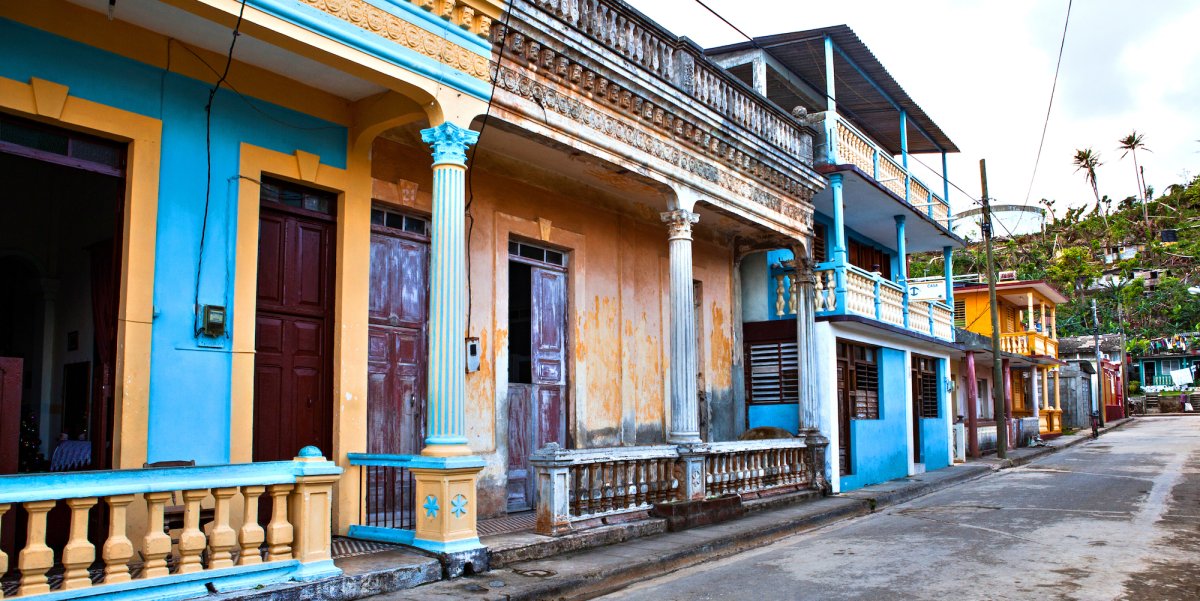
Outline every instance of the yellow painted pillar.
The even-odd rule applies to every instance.
[[[1056,313],[1056,306],[1052,306],[1050,310],[1050,337],[1057,340]]]
[[[1039,321],[1043,335],[1048,335],[1047,324],[1046,306],[1044,302],[1039,303]]]
[[[1028,310],[1026,315],[1027,321],[1027,331],[1033,331],[1035,330],[1033,318],[1034,310],[1034,300],[1033,293],[1029,292],[1027,295]]]
[[[339,479],[341,471],[323,457],[317,448],[310,446],[304,448],[293,461],[315,469],[311,470],[305,469],[303,475],[297,476],[288,503],[288,519],[293,529],[292,556],[301,563],[293,577],[298,580],[311,580],[340,575],[342,571],[334,565],[331,552],[333,489],[334,485]]]
[[[1054,375],[1055,410],[1061,411],[1061,401],[1059,381],[1059,370],[1055,370]]]

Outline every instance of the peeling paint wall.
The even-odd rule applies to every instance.
[[[480,487],[480,517],[504,514],[507,459],[507,243],[512,237],[568,250],[568,404],[573,415],[567,426],[576,448],[663,443],[669,418],[667,383],[669,376],[668,249],[667,229],[647,207],[624,200],[628,212],[610,210],[623,202],[584,202],[574,191],[552,192],[525,182],[518,173],[480,167],[471,175],[473,224],[469,252],[472,309],[469,335],[481,338],[481,370],[467,375],[467,432],[472,448],[487,460]],[[700,354],[712,421],[710,439],[732,439],[742,418],[734,410],[733,256],[732,247],[711,235],[698,234],[693,249],[695,278],[702,281]],[[425,150],[381,138],[373,147],[373,174],[377,201],[390,202],[427,214],[431,208],[429,158]],[[417,194],[402,194],[406,181],[417,184]]]

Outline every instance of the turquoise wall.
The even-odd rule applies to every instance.
[[[880,420],[851,420],[851,450],[854,473],[848,476],[841,476],[841,491],[852,490],[864,486],[907,476],[908,472],[907,427],[906,412],[908,377],[904,351],[881,347],[879,380]]]
[[[949,457],[951,441],[948,428],[952,418],[949,414],[947,399],[948,393],[943,385],[939,385],[939,418],[922,418],[921,424],[922,458],[927,472],[949,466]],[[937,364],[938,382],[944,384],[946,377],[946,360],[938,360]]]
[[[770,404],[748,405],[748,428],[761,427],[776,427],[784,429],[794,434],[798,433],[799,414],[798,403],[780,403],[778,404]]]
[[[194,334],[194,303],[200,234],[205,204],[205,106],[211,85],[0,18],[0,75],[25,83],[33,76],[69,86],[71,95],[158,119],[163,121],[154,296],[155,311],[152,342],[148,461],[193,459],[202,464],[228,462],[231,358],[229,336],[201,345]],[[233,313],[233,287],[239,145],[244,142],[290,154],[298,149],[319,155],[324,164],[345,168],[347,132],[344,127],[271,104],[241,97],[223,88],[217,95],[212,113],[211,144],[212,173],[206,238],[199,293],[199,303],[225,305]]]

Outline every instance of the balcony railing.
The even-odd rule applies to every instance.
[[[1058,357],[1058,341],[1039,332],[1033,331],[1031,332],[1005,333],[1001,334],[1001,351],[1009,353],[1028,356],[1045,356]]]
[[[836,144],[838,161],[854,165],[892,192],[948,230],[950,226],[948,203],[908,171],[886,151],[844,120],[836,119]]]
[[[953,340],[953,313],[950,307],[939,301],[909,300],[907,308],[907,327],[905,317],[905,292],[903,287],[885,278],[881,274],[867,271],[852,265],[845,265],[843,269],[844,285],[843,301],[839,301],[838,286],[838,266],[833,263],[822,263],[814,273],[816,278],[815,295],[817,315],[857,315],[945,340]],[[776,307],[786,307],[790,313],[794,313],[794,293],[789,302],[785,303],[782,296],[777,296]],[[789,289],[789,284],[777,284],[777,290]],[[791,278],[786,274],[779,274],[775,278]]]
[[[598,525],[607,518],[649,510],[655,504],[686,500],[685,483],[680,481],[688,471],[689,459],[700,463],[691,479],[695,498],[732,494],[752,497],[767,493],[774,494],[807,487],[818,480],[812,470],[823,469],[823,461],[815,461],[804,439],[782,439],[710,443],[691,446],[662,445],[568,450],[552,444],[533,453],[529,464],[537,470],[538,490],[536,533],[547,535],[562,535],[574,529]]]
[[[65,598],[88,597],[119,598],[183,598],[284,580],[321,578],[341,573],[331,562],[331,490],[342,470],[307,446],[295,460],[212,466],[158,468],[0,476],[0,514],[24,512],[27,533],[16,559],[20,580],[16,598]],[[68,510],[69,534],[65,546],[55,549],[47,536],[49,513],[61,504]],[[99,540],[89,539],[93,507],[106,506],[106,532]],[[0,550],[0,575],[8,570],[8,556]],[[260,503],[269,509],[269,522],[260,522]],[[211,522],[201,529],[202,511]],[[103,569],[94,569],[98,553]],[[145,516],[144,524],[130,515]],[[63,577],[50,579],[58,571]]]

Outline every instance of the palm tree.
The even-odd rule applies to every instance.
[[[1093,190],[1096,201],[1097,210],[1100,211],[1105,224],[1106,230],[1108,226],[1107,218],[1101,207],[1101,203],[1096,176],[1096,169],[1103,164],[1100,160],[1100,154],[1089,148],[1075,150],[1073,162],[1076,167],[1076,172],[1080,171],[1084,171],[1086,181],[1090,184]]]
[[[1137,181],[1138,189],[1138,193],[1142,196],[1144,220],[1148,231],[1149,224],[1147,204],[1149,199],[1144,181],[1141,176],[1141,170],[1139,166],[1136,154],[1138,150],[1151,151],[1143,144],[1143,135],[1134,130],[1130,134],[1118,140],[1119,144],[1119,149],[1123,151],[1121,157],[1123,158],[1131,153],[1135,167],[1135,177]]]

